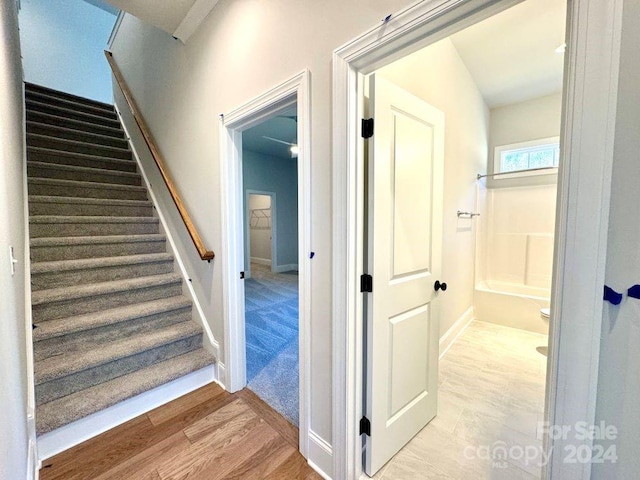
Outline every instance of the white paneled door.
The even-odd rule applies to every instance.
[[[371,425],[371,435],[366,437],[365,472],[372,476],[436,415],[439,342],[438,297],[444,293],[435,289],[436,281],[442,282],[441,271],[444,147],[444,114],[427,103],[374,74],[370,79],[370,99],[375,125],[375,132],[369,144],[367,235],[368,247],[367,269],[373,278],[372,293],[367,294],[366,415]]]

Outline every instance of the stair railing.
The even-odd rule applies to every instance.
[[[164,160],[142,115],[127,85],[121,72],[116,64],[111,52],[105,50],[105,55],[117,82],[131,111],[165,183],[186,227],[188,232],[201,259],[209,261],[215,257],[214,252],[205,248],[203,241],[188,213],[178,192],[169,174]]]

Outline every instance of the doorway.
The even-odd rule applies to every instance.
[[[246,386],[296,427],[299,422],[298,390],[299,386],[299,308],[298,246],[299,242],[298,213],[298,184],[297,109],[294,105],[242,132],[242,170],[244,198],[245,249],[244,320],[246,347]]]
[[[221,140],[223,203],[223,230],[225,237],[223,256],[225,335],[224,361],[220,366],[220,378],[226,389],[234,393],[248,386],[292,423],[298,426],[300,451],[306,458],[309,446],[309,330],[311,291],[311,260],[313,256],[310,245],[310,199],[311,195],[309,143],[309,72],[303,71],[270,91],[221,116]],[[271,238],[271,260],[255,255],[257,247],[251,248],[251,224],[255,231]],[[270,202],[251,206],[253,194],[268,196]],[[280,133],[285,130],[289,132],[290,138]]]
[[[337,196],[345,199],[345,205],[334,204],[335,228],[348,234],[334,241],[334,312],[336,325],[334,369],[337,410],[335,414],[336,436],[334,440],[334,450],[341,452],[336,459],[334,475],[356,479],[362,471],[360,451],[361,435],[367,435],[367,419],[360,420],[363,402],[363,373],[367,365],[364,347],[358,340],[371,328],[360,321],[365,307],[351,281],[365,269],[364,240],[365,171],[362,160],[365,148],[360,139],[362,113],[367,110],[361,100],[365,85],[364,76],[391,62],[479,21],[492,16],[521,2],[470,0],[461,2],[443,1],[435,5],[417,5],[389,17],[380,29],[374,29],[340,49],[334,56],[334,109],[334,169],[334,185]],[[589,197],[590,215],[580,211],[578,205],[583,204],[574,188],[578,185],[599,184],[598,174],[610,175],[612,155],[602,146],[598,153],[606,160],[603,166],[591,153],[585,157],[583,147],[596,148],[595,143],[586,140],[583,129],[586,124],[594,135],[607,125],[607,120],[597,118],[615,104],[597,105],[586,92],[596,95],[595,85],[608,90],[617,88],[607,77],[614,71],[607,63],[616,53],[605,50],[619,45],[619,22],[614,10],[601,5],[597,8],[588,0],[576,0],[580,5],[569,9],[568,36],[572,41],[567,50],[567,86],[564,91],[563,110],[572,113],[563,118],[561,145],[563,164],[559,178],[559,196],[553,274],[554,280],[551,316],[560,320],[562,310],[569,304],[595,323],[584,332],[584,321],[575,321],[575,312],[567,319],[563,318],[562,331],[553,323],[550,334],[548,381],[544,419],[547,423],[571,424],[578,420],[593,419],[595,411],[586,390],[594,392],[598,369],[576,365],[567,352],[589,351],[593,356],[599,337],[601,317],[579,306],[580,294],[596,299],[595,311],[602,311],[601,288],[594,288],[572,271],[571,279],[562,272],[567,263],[589,276],[588,269],[580,266],[580,255],[595,259],[597,273],[591,272],[591,280],[603,281],[602,259],[606,253],[596,240],[606,231],[607,205],[606,188]],[[546,464],[546,472],[588,473],[583,466],[569,466],[557,455]],[[605,37],[606,48],[601,49],[581,40],[581,35],[591,38]],[[544,436],[545,445],[559,450],[569,442]],[[597,69],[584,68],[587,57],[597,64]],[[591,217],[596,219],[596,226],[583,224]],[[572,439],[588,448],[591,441]],[[585,237],[592,229],[595,237]]]

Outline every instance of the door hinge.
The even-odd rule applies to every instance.
[[[372,137],[374,133],[374,121],[373,117],[368,119],[362,119],[362,137],[366,139]]]
[[[363,416],[360,421],[359,429],[360,435],[365,434],[368,436],[371,436],[371,424],[369,419]]]
[[[244,279],[245,277],[245,273],[246,272],[242,271],[240,273],[240,279]]]
[[[372,292],[373,283],[372,276],[368,274],[364,274],[362,275],[361,276],[361,292]]]

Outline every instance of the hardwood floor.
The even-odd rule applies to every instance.
[[[298,479],[313,480],[321,478],[298,452],[298,430],[248,389],[231,395],[217,385],[208,385],[70,449],[45,461],[40,472],[40,479],[45,480],[211,480],[251,479],[288,480]]]

